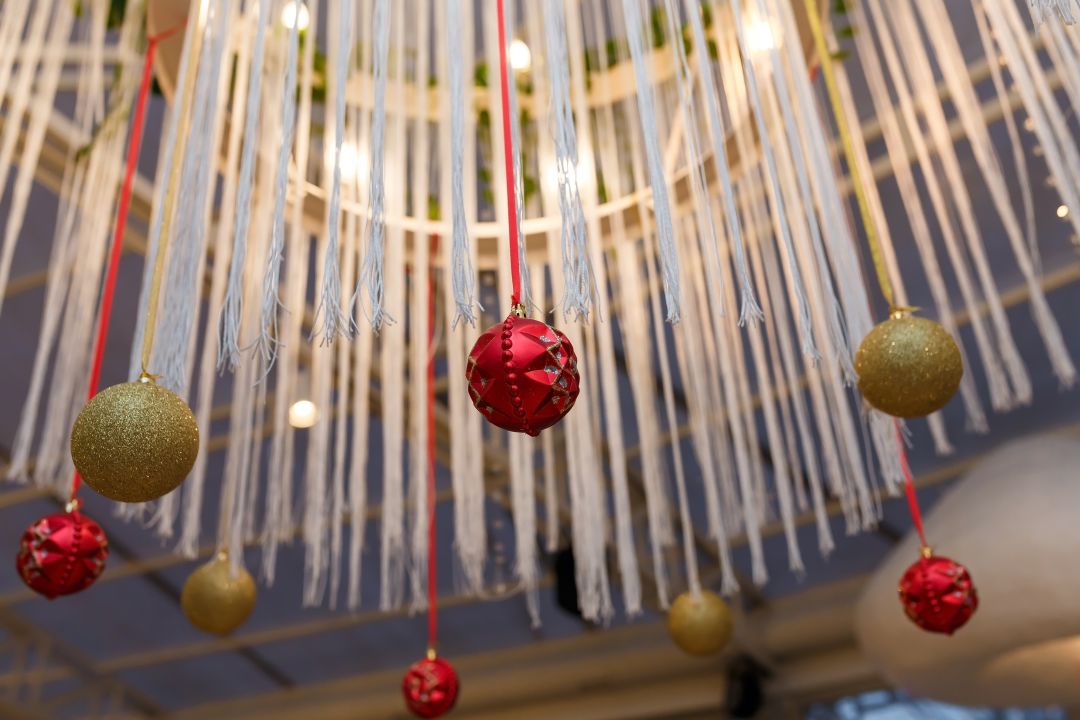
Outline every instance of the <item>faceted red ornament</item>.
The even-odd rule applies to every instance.
[[[967,623],[978,607],[977,593],[967,568],[949,558],[930,555],[921,558],[907,569],[899,583],[899,595],[907,617],[921,628],[927,631],[950,635]]]
[[[579,378],[575,352],[564,334],[541,322],[511,314],[499,325],[491,327],[479,337],[469,356],[466,372],[470,396],[475,406],[488,421],[503,429],[535,435],[559,421],[573,406],[579,392]]]
[[[48,515],[35,522],[24,532],[16,558],[16,566],[22,580],[34,591],[50,599],[79,592],[90,586],[104,570],[108,554],[108,544],[103,530],[95,521],[76,511]]]
[[[429,657],[414,663],[405,674],[402,684],[402,690],[406,704],[410,711],[422,718],[437,718],[450,711],[456,702],[459,689],[458,677],[452,665],[444,659],[436,657]]]

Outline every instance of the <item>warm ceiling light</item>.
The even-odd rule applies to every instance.
[[[777,46],[776,39],[772,26],[768,21],[760,20],[756,20],[745,23],[745,38],[748,51],[753,54],[757,54],[771,50]]]
[[[1069,207],[1063,204],[1057,208],[1057,217],[1062,219],[1066,218],[1069,214]]]
[[[292,427],[304,429],[312,427],[318,421],[318,411],[317,406],[310,400],[302,399],[293,403],[289,409],[289,423]]]
[[[301,31],[305,30],[309,27],[310,21],[310,15],[309,10],[306,4],[302,2],[298,3],[293,0],[283,6],[281,14],[281,22],[286,28],[291,29],[295,26]]]
[[[509,59],[511,67],[516,71],[521,72],[527,71],[531,66],[531,52],[527,44],[520,39],[516,39],[511,42],[509,53]]]

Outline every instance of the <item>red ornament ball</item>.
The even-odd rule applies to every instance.
[[[921,558],[907,569],[900,581],[899,595],[906,614],[911,621],[926,631],[950,635],[966,624],[977,609],[978,597],[970,575],[966,567],[946,557],[929,555]]]
[[[469,356],[466,371],[470,397],[476,407],[488,421],[501,428],[535,436],[561,419],[572,407],[579,393],[580,386],[576,353],[564,334],[539,321],[510,314],[501,324],[490,328],[479,337]]]
[[[429,657],[414,663],[407,671],[402,682],[402,692],[408,709],[417,716],[423,718],[437,718],[450,711],[455,704],[459,690],[459,681],[455,670],[448,661],[437,657]]]
[[[50,599],[79,592],[91,586],[104,570],[108,554],[108,543],[103,529],[93,520],[75,510],[45,516],[35,522],[24,532],[16,558],[16,567],[22,580],[34,591]]]

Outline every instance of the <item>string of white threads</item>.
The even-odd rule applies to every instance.
[[[773,352],[779,351],[783,380],[777,373],[778,393],[787,395],[791,402],[808,485],[818,538],[819,551],[823,557],[827,557],[835,546],[826,506],[817,448],[808,419],[805,397],[800,387],[795,353],[791,345],[790,328],[786,305],[772,248],[762,243],[753,243],[751,253],[755,272],[761,283],[767,286],[769,291],[762,299],[766,317],[765,328],[775,346]],[[761,255],[768,255],[770,268],[766,270]],[[791,456],[794,461],[798,459],[798,454],[792,451]],[[822,439],[826,436],[827,428],[822,428]],[[774,278],[774,283],[766,281],[770,276]]]
[[[476,277],[472,261],[464,195],[465,113],[465,94],[463,77],[462,44],[462,11],[459,0],[446,0],[446,59],[441,68],[449,74],[450,143],[452,211],[452,249],[450,261],[454,305],[456,309],[452,323],[453,328],[463,320],[470,325],[475,325],[476,291]]]
[[[88,176],[86,163],[67,162],[58,197],[59,203],[50,254],[42,317],[29,385],[12,448],[7,478],[21,483],[30,480],[30,459],[38,426],[37,419],[41,408],[42,392],[50,365],[54,358],[57,365],[72,354],[63,351],[71,335],[60,332],[67,295],[76,291],[69,284],[76,274],[73,270],[76,222],[82,212],[79,202]],[[29,8],[29,3],[10,2],[6,4],[0,28],[0,98],[6,91],[6,85],[12,73],[16,47],[20,46]],[[95,109],[82,98],[101,96],[105,91],[100,73],[91,73],[85,63],[79,75],[75,121],[79,130],[88,136],[97,120]],[[103,42],[104,30],[91,40],[92,46]],[[109,142],[92,147],[91,154],[102,151]],[[41,476],[35,473],[34,479],[40,484]]]
[[[328,99],[332,99],[334,111],[333,134],[333,166],[330,196],[326,221],[328,239],[322,274],[320,297],[310,338],[321,337],[322,344],[329,344],[342,335],[354,335],[356,328],[350,312],[346,312],[341,302],[341,278],[339,246],[342,172],[342,149],[345,132],[345,98],[347,90],[348,72],[353,40],[352,2],[330,3],[338,12],[330,15],[331,21],[337,23],[338,35],[330,34],[329,53],[334,65],[332,82],[328,82]]]
[[[615,547],[622,589],[625,612],[629,618],[641,613],[641,585],[633,529],[633,522],[623,430],[623,413],[619,396],[620,390],[615,361],[612,322],[594,323],[593,328],[599,349],[600,382],[603,399],[603,417],[609,454],[615,523]],[[605,265],[597,247],[594,251],[599,282],[601,287],[608,287]],[[645,330],[641,328],[638,333],[647,337]]]
[[[954,203],[947,211],[958,218],[992,320],[996,335],[998,354],[1002,360],[1012,386],[1015,402],[1022,404],[1030,403],[1032,395],[1031,381],[1012,336],[1011,330],[984,247],[978,221],[942,107],[937,94],[936,81],[924,49],[920,47],[916,53],[904,43],[896,43],[892,34],[910,25],[898,17],[892,5],[873,0],[867,4],[878,28],[882,49],[896,88],[906,87],[909,81],[914,91],[913,105],[921,107],[945,174],[945,179]],[[925,143],[924,131],[920,130],[912,137],[913,144]],[[898,60],[897,47],[905,54]]]
[[[740,0],[732,0],[731,4],[737,40],[742,61],[747,94],[751,104],[760,141],[761,151],[764,158],[771,191],[770,198],[774,205],[774,217],[778,218],[778,222],[786,251],[787,261],[792,270],[799,317],[800,334],[803,353],[813,358],[817,357],[811,326],[809,306],[802,278],[797,269],[790,228],[785,209],[785,204],[777,178],[777,164],[764,119],[752,50],[746,37],[745,25],[746,19]]]
[[[381,337],[381,375],[384,405],[383,418],[383,457],[388,459],[383,466],[383,506],[381,536],[381,608],[398,607],[404,601],[406,564],[403,449],[405,438],[405,383],[406,331],[404,325],[390,322]],[[388,307],[404,308],[406,280],[405,251],[405,233],[401,227],[391,227],[386,244],[385,271],[385,298]],[[387,62],[394,68],[393,89],[396,97],[402,97],[404,85],[404,46],[405,23],[401,3],[395,3],[395,56]],[[387,209],[395,218],[405,214],[406,177],[407,169],[404,164],[396,164],[388,175]],[[386,156],[397,159],[405,158],[407,149],[406,117],[399,112],[386,139]],[[374,63],[378,64],[379,46],[376,42]],[[373,123],[379,122],[379,110],[376,106]],[[369,242],[375,242],[375,237],[369,234]],[[389,0],[375,0],[376,5]],[[374,21],[379,22],[377,9]]]
[[[69,429],[84,401],[88,378],[94,331],[97,325],[106,251],[112,235],[113,204],[123,171],[122,164],[115,161],[123,153],[126,127],[120,122],[104,127],[86,160],[86,172],[77,197],[69,197],[74,211],[66,220],[73,222],[67,231],[75,236],[76,247],[72,248],[69,268],[54,281],[68,284],[51,380],[48,386],[48,400],[37,454],[34,460],[33,474],[36,485],[55,488],[58,493],[68,491],[73,470],[68,449]],[[137,87],[139,74],[128,64],[114,89],[122,107],[128,107]],[[59,24],[50,29],[58,35],[44,44],[64,43],[70,38],[71,18],[66,8],[58,7]],[[104,110],[99,104],[89,102],[77,104],[83,122],[101,121]],[[98,73],[88,73],[80,78],[80,88],[90,92],[105,93],[103,81]],[[127,32],[122,31],[125,48],[133,49],[132,33],[135,25],[126,23]],[[95,14],[93,21],[98,28],[105,23],[104,11]],[[103,43],[104,34],[96,30],[90,44]],[[112,192],[103,197],[102,188],[113,188]],[[39,90],[49,95],[47,86]],[[45,86],[52,81],[43,79]]]
[[[246,415],[241,426],[243,437],[234,441],[242,443],[240,456],[239,477],[229,530],[229,551],[234,570],[242,562],[244,544],[254,523],[248,513],[253,507],[253,496],[257,493],[256,482],[259,465],[256,454],[261,455],[262,441],[257,432],[257,422],[261,422],[265,402],[266,384],[256,382],[266,374],[257,355],[253,362],[245,363],[243,371],[236,378],[236,385],[250,386],[250,392],[242,394],[234,390],[233,414],[240,413]],[[253,199],[253,220],[248,253],[253,267],[262,267],[269,250],[271,215],[269,211],[273,203],[272,164],[266,163],[261,166],[261,176],[256,183],[257,191]],[[281,130],[272,114],[264,126],[257,154],[261,157],[272,157],[277,148]],[[261,307],[255,303],[249,303],[243,308],[242,326],[253,327],[258,320]],[[256,294],[261,287],[261,278],[256,274],[249,274],[244,278],[242,292],[249,297]],[[284,91],[282,76],[269,79],[267,100],[273,105],[277,99],[275,93]]]
[[[46,47],[52,46],[51,59],[47,56],[44,62],[54,66],[63,60],[57,53],[63,49],[58,34],[60,28],[53,26],[53,33],[47,35],[53,2],[37,2],[33,18],[22,42],[16,40],[14,44],[20,48],[19,68],[16,74],[6,117],[22,118],[33,100],[47,94],[47,86],[34,93],[39,65]],[[21,130],[21,123],[5,124],[0,147],[0,189],[6,189],[17,140]],[[49,98],[47,107],[51,107],[53,98]]]
[[[965,306],[968,311],[981,363],[986,374],[991,404],[994,409],[1001,411],[1013,406],[1014,400],[999,352],[994,346],[993,334],[987,326],[982,313],[976,311],[980,304],[977,290],[950,216],[950,209],[935,171],[925,172],[934,166],[925,139],[920,132],[911,136],[917,162],[923,168],[926,187],[935,214],[938,218],[942,237]],[[882,121],[885,140],[888,148],[903,147],[903,133],[900,122],[909,129],[919,127],[913,99],[904,76],[899,75],[901,67],[891,40],[883,27],[879,29],[883,57],[888,64],[889,74],[893,78],[901,115],[898,119],[882,70],[877,47],[871,42],[873,26],[862,5],[853,7],[853,19],[869,29],[867,34],[856,34],[855,38],[870,90]],[[899,162],[891,152],[889,156],[895,167],[894,172],[916,240],[917,249],[932,249],[932,238],[914,176],[908,164]],[[924,262],[933,293],[936,286],[944,293],[943,279],[940,283],[933,279],[941,273],[931,273],[930,269],[938,266],[936,261]],[[940,311],[939,316],[944,323],[950,314]]]
[[[718,234],[709,207],[710,201],[696,107],[693,96],[693,80],[687,57],[685,41],[672,41],[676,61],[675,84],[677,90],[679,113],[674,122],[681,124],[682,147],[690,183],[692,204],[697,228],[701,231],[696,234],[705,266],[705,271],[711,287],[710,296],[717,299],[716,313],[721,316],[724,312],[724,305],[718,301],[723,295],[723,289],[720,285],[721,271],[720,245],[724,238]],[[665,0],[668,37],[675,39],[683,37],[679,11],[679,0]],[[675,145],[669,145],[668,166],[665,170],[668,174],[673,171],[678,157]],[[737,215],[733,220],[738,223]]]
[[[655,379],[649,354],[633,352],[626,355],[627,372],[634,388],[634,416],[640,443],[642,471],[642,483],[645,489],[650,551],[658,599],[661,607],[666,608],[669,603],[666,571],[663,552],[673,538],[670,533],[665,533],[664,519],[669,510],[663,490],[661,448],[657,439],[661,434],[656,412]],[[628,246],[625,252],[618,253],[622,327],[627,347],[638,348],[647,347],[650,341],[648,320],[644,312],[644,298],[641,288],[639,258],[635,248]],[[664,326],[662,322],[654,331],[654,335],[664,338]],[[646,243],[646,263],[652,263]],[[665,382],[670,378],[662,377]]]
[[[889,224],[884,211],[878,187],[876,182],[865,182],[864,192],[878,237],[887,271],[895,293],[895,303],[902,308],[909,305],[907,290],[899,268]],[[863,179],[874,177],[865,140],[854,102],[847,73],[842,63],[836,63],[835,72],[839,93],[843,101],[843,113],[851,133],[856,164]],[[927,418],[936,452],[940,455],[952,454],[954,448],[949,441],[942,415],[935,413]],[[832,27],[828,26],[825,30],[829,43],[836,44]]]
[[[560,509],[559,486],[556,476],[556,466],[554,433],[542,433],[540,442],[542,457],[542,476],[544,492],[544,506],[545,522],[544,531],[546,552],[553,553],[558,550],[560,537]],[[533,287],[531,297],[540,299],[544,302],[546,292],[545,283],[546,266],[539,266],[531,278]],[[534,317],[541,314],[539,308],[534,307]]]
[[[606,559],[606,535],[607,521],[604,495],[601,491],[603,474],[598,461],[600,455],[593,429],[593,420],[590,403],[580,403],[564,421],[569,424],[567,431],[568,472],[571,501],[571,529],[578,599],[583,618],[589,621],[607,623],[613,615]],[[580,325],[571,324],[566,327],[568,339],[579,352],[579,368],[583,376],[588,377],[590,366],[582,352],[586,348]]]
[[[23,33],[29,14],[30,7],[40,7],[45,4],[37,1],[32,6],[29,0],[8,0],[0,9],[0,97],[6,97],[8,85],[13,74],[17,52],[22,46],[21,42]],[[87,63],[83,65],[82,71],[94,63]],[[0,182],[0,193],[4,188]]]
[[[262,302],[259,333],[255,346],[256,350],[262,357],[267,370],[273,367],[278,352],[279,338],[278,309],[284,307],[279,294],[281,267],[284,258],[285,210],[288,192],[289,161],[293,146],[297,105],[296,96],[290,89],[296,87],[299,43],[299,22],[294,22],[289,34],[286,67],[285,85],[286,91],[282,93],[282,134],[275,179],[275,191],[271,247],[263,280]]]
[[[642,128],[642,135],[652,193],[653,212],[655,221],[666,308],[666,320],[674,324],[680,319],[681,307],[680,274],[678,253],[676,248],[669,196],[659,145],[659,132],[657,124],[653,90],[646,63],[646,48],[642,26],[644,17],[640,0],[622,0],[621,5],[625,19],[628,41],[637,87],[637,102]]]
[[[137,380],[142,370],[141,350],[146,329],[146,320],[152,276],[155,268],[159,241],[164,219],[164,201],[165,189],[171,176],[174,159],[172,150],[176,145],[182,103],[172,103],[166,117],[165,141],[159,147],[156,179],[153,186],[153,198],[149,233],[138,306],[136,326],[130,353],[128,378],[131,382]],[[189,17],[180,58],[176,87],[185,88],[192,41],[196,34],[192,29],[196,21],[196,17]]]
[[[1038,25],[1046,22],[1050,14],[1056,14],[1067,25],[1075,24],[1077,20],[1076,9],[1080,9],[1080,0],[1028,0],[1033,18]]]
[[[864,74],[881,126],[893,174],[896,180],[940,322],[952,336],[961,342],[954,319],[954,313],[933,242],[922,201],[910,164],[901,160],[900,149],[905,147],[896,111],[887,89],[876,49],[862,9],[858,8],[853,18],[868,29],[868,33],[856,34],[856,44]],[[1000,394],[1007,399],[1009,392],[1008,384],[991,344],[981,313],[973,313],[971,317],[977,348],[991,387],[991,398]],[[978,432],[985,432],[987,428],[986,416],[970,372],[965,374],[960,390],[969,427]],[[965,262],[955,269],[964,302],[971,307],[974,297],[969,274]]]
[[[216,111],[222,67],[232,14],[227,3],[209,8],[207,30],[192,105],[192,131],[187,143],[176,207],[178,216],[197,219],[193,222],[176,223],[163,295],[171,301],[171,312],[160,315],[154,343],[152,365],[161,376],[159,383],[187,398],[190,384],[189,357],[194,348],[193,334],[200,296],[201,271],[206,251],[206,229],[209,225],[215,160],[222,118]]]
[[[350,406],[341,393],[334,403],[333,419],[334,427],[332,465],[330,480],[330,506],[329,607],[334,610],[337,606],[342,568],[341,559],[343,548],[343,520],[346,510],[346,456]],[[355,281],[358,252],[357,237],[359,219],[354,213],[346,213],[343,248],[344,260],[342,266],[343,291],[342,303],[347,301],[344,295],[349,284]],[[341,342],[334,349],[336,368],[336,387],[341,389],[350,388],[352,365],[351,359],[352,349],[349,343]],[[363,520],[359,528],[363,528]]]
[[[1041,273],[1042,264],[1038,241],[1034,202],[1028,161],[1015,115],[1012,111],[1008,88],[1003,77],[1002,67],[999,62],[991,62],[987,64],[1009,138],[1017,186],[1024,214],[1024,227],[1028,243],[1028,249],[1037,271]],[[1000,53],[996,47],[985,16],[978,6],[973,6],[973,12],[984,56],[988,58],[999,57]],[[1062,27],[1053,23],[1050,27],[1052,35],[1063,33]],[[1049,53],[1054,54],[1055,45],[1051,41],[1048,45]],[[1070,95],[1074,106],[1080,96]],[[1065,73],[1067,79],[1075,80],[1069,73]]]
[[[293,515],[291,510],[292,494],[294,430],[288,422],[288,409],[294,400],[302,332],[302,313],[286,313],[280,334],[285,349],[281,361],[276,364],[276,377],[270,446],[268,458],[264,518],[261,541],[262,557],[261,577],[269,584],[273,583],[279,541],[292,538],[294,532]],[[300,307],[305,300],[310,262],[310,238],[303,226],[303,211],[311,118],[311,94],[314,58],[314,43],[305,43],[296,136],[296,164],[298,181],[295,185],[284,283],[285,307]],[[311,0],[308,4],[311,19],[320,17],[318,0]]]
[[[197,556],[202,514],[202,502],[209,453],[203,452],[198,455],[190,476],[184,483],[184,504],[182,528],[176,551],[189,559]],[[198,427],[209,428],[216,374],[215,361],[218,348],[218,327],[210,322],[204,332],[195,411]],[[229,246],[229,230],[232,226],[237,180],[236,174],[226,173],[223,179],[221,217],[218,224],[214,248],[215,258],[226,258]],[[250,60],[249,46],[245,39],[236,50],[236,82],[229,117],[243,116],[246,98],[247,64]],[[208,317],[219,316],[222,309],[229,264],[217,261],[213,266],[208,303]],[[226,153],[226,167],[236,167],[240,151],[241,127],[235,123],[230,125]]]
[[[43,119],[51,113],[64,61],[64,47],[70,37],[70,31],[74,20],[72,9],[68,3],[58,2],[46,43],[35,43],[31,37],[30,46],[45,47],[39,75],[34,72],[37,68],[37,57],[21,58],[19,83],[14,100],[29,98],[29,83],[33,78],[35,92],[29,111],[31,118]],[[38,160],[45,138],[48,123],[42,120],[28,123],[18,170],[7,210],[2,248],[0,252],[0,308],[3,302],[16,247],[24,221]],[[8,107],[7,116],[12,121],[5,124],[0,163],[0,191],[5,186],[16,139],[21,128],[22,108]],[[48,3],[40,3],[39,16],[46,16]],[[32,55],[30,49],[20,51]]]
[[[351,453],[351,464],[349,472],[349,514],[351,522],[349,554],[349,571],[347,595],[347,606],[352,611],[360,606],[362,573],[367,509],[367,476],[370,375],[374,337],[369,333],[358,333],[352,344],[353,350],[352,432]]]
[[[372,74],[374,81],[374,101],[370,148],[371,159],[368,204],[368,243],[359,280],[353,298],[354,305],[359,301],[362,285],[366,287],[370,307],[369,320],[375,332],[379,332],[385,324],[394,322],[394,318],[386,311],[384,304],[385,277],[384,264],[386,251],[384,206],[385,202],[384,175],[385,145],[384,141],[386,114],[385,100],[389,57],[389,39],[390,29],[389,0],[376,0],[373,22],[374,48]]]
[[[409,502],[412,511],[409,546],[410,612],[420,612],[427,607],[428,517],[427,485],[429,469],[428,454],[428,403],[431,390],[427,365],[433,349],[429,351],[430,337],[429,321],[430,290],[429,243],[427,238],[417,235],[414,242],[410,283],[409,368],[410,435],[409,440]],[[418,185],[419,175],[427,175],[414,166],[414,180]],[[416,154],[426,162],[426,152],[420,152]],[[426,136],[426,129],[420,129],[419,134]],[[424,138],[417,145],[427,145]]]
[[[818,117],[817,108],[806,94],[800,92],[809,73],[803,65],[804,76],[794,77],[793,87],[786,86],[783,59],[779,51],[773,48],[768,53],[772,70],[773,91],[764,96],[776,124],[783,127],[788,142],[779,144],[782,172],[789,173],[793,170],[799,200],[791,200],[792,206],[800,202],[814,256],[814,263],[806,263],[808,278],[813,276],[811,268],[815,268],[819,287],[810,286],[809,291],[820,295],[827,308],[827,338],[835,350],[846,380],[850,382],[855,377],[851,360],[852,353],[846,339],[842,309],[836,295],[824,247],[822,224],[850,238],[838,204],[830,204],[829,199],[836,199],[834,169],[826,156],[815,153],[814,139],[822,137],[820,128],[806,127]],[[847,274],[843,265],[838,266],[838,274],[850,281],[842,284],[841,292],[846,294],[844,304],[849,310],[854,304],[851,297],[863,284],[857,271],[852,273],[854,253],[833,253],[847,262]],[[779,14],[770,14],[763,1],[757,0],[757,11],[761,17],[774,17],[782,21]],[[800,112],[796,114],[792,101],[800,102]],[[807,117],[808,108],[813,117]],[[818,212],[823,216],[819,223]],[[848,250],[854,242],[848,242]]]
[[[1015,85],[1034,124],[1034,132],[1044,150],[1047,164],[1055,181],[1055,187],[1068,207],[1077,207],[1080,203],[1080,151],[1077,147],[1065,116],[1047,80],[1046,73],[1028,38],[1028,32],[1016,8],[1000,7],[991,3],[983,3],[983,9],[992,23],[1011,74],[1017,79]],[[1073,75],[1080,45],[1075,32],[1063,32],[1060,27],[1052,27],[1050,53],[1060,75],[1064,77],[1067,93],[1074,107],[1080,102],[1080,84]],[[1069,56],[1073,64],[1059,65],[1055,48],[1065,49],[1071,43],[1072,47]],[[1069,213],[1074,230],[1080,233],[1080,213]]]
[[[243,278],[251,215],[252,192],[254,188],[254,175],[259,136],[263,66],[265,57],[265,40],[271,13],[271,0],[260,0],[255,20],[256,30],[249,73],[248,94],[244,123],[244,143],[240,161],[240,173],[230,270],[224,305],[220,319],[221,337],[217,365],[219,372],[226,370],[234,371],[239,361],[239,339],[243,300]]]
[[[307,607],[318,605],[324,596],[329,555],[327,546],[329,523],[341,521],[330,517],[327,471],[331,422],[318,422],[309,430],[302,482],[304,494],[303,501],[302,532],[305,552],[304,571],[303,604]],[[328,352],[314,352],[311,356],[309,372],[311,399],[317,408],[332,408],[332,370],[333,354]],[[317,270],[316,282],[326,289],[328,280],[319,276],[326,267]],[[322,252],[329,252],[330,239],[319,241]],[[335,305],[339,304],[341,283],[337,283],[338,295],[332,298]]]
[[[1030,297],[1029,302],[1035,322],[1045,345],[1055,373],[1062,387],[1071,387],[1076,381],[1077,371],[1064,340],[1060,327],[1051,311],[1028,249],[1023,230],[1015,214],[1000,161],[981,110],[981,105],[970,79],[961,49],[947,12],[938,6],[916,5],[922,18],[922,23],[933,46],[958,114],[1004,226],[1018,266],[1024,278]]]
[[[703,96],[711,134],[711,145],[714,156],[714,165],[720,181],[728,234],[727,238],[734,255],[740,291],[740,325],[762,319],[763,315],[757,300],[753,282],[747,266],[745,246],[734,196],[734,192],[726,147],[728,134],[723,122],[719,94],[702,20],[703,5],[692,0],[683,0],[685,12],[690,19],[690,24],[697,63],[698,85]]]
[[[589,255],[588,240],[578,183],[579,161],[577,139],[570,95],[569,59],[566,40],[567,29],[562,0],[544,0],[544,34],[547,53],[546,65],[549,84],[549,122],[555,150],[555,162],[561,223],[562,257],[564,288],[560,303],[566,319],[587,320],[597,293],[596,279]]]
[[[214,192],[216,151],[220,148],[226,113],[218,111],[218,100],[229,78],[221,71],[225,57],[232,58],[234,34],[230,32],[234,8],[227,4],[209,9],[210,28],[196,87],[191,141],[187,146],[192,161],[185,164],[180,193],[182,215],[196,219],[178,226],[175,242],[176,249],[164,291],[166,297],[176,298],[170,315],[161,318],[154,348],[154,366],[162,376],[159,382],[185,398],[189,398],[200,326],[199,319],[200,290],[207,259],[209,229]],[[192,500],[201,506],[202,490],[185,481],[183,488],[170,493],[159,501],[149,523],[161,538],[172,538],[182,496],[197,495]],[[207,322],[205,336],[209,345],[215,345],[214,322]],[[216,317],[221,310],[218,304],[207,318]],[[211,378],[208,382],[212,389],[214,382]]]

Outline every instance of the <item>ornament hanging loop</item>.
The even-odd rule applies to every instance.
[[[934,555],[932,547],[923,543],[920,548],[920,554],[922,558],[926,559],[930,559]]]
[[[525,318],[527,314],[526,308],[524,304],[517,302],[512,305],[510,310],[511,314],[519,318]]]
[[[69,501],[65,504],[65,512],[70,513],[76,512],[80,510],[81,506],[81,501],[73,494]]]
[[[915,306],[890,306],[889,313],[890,319],[901,319],[919,312],[923,309]]]

